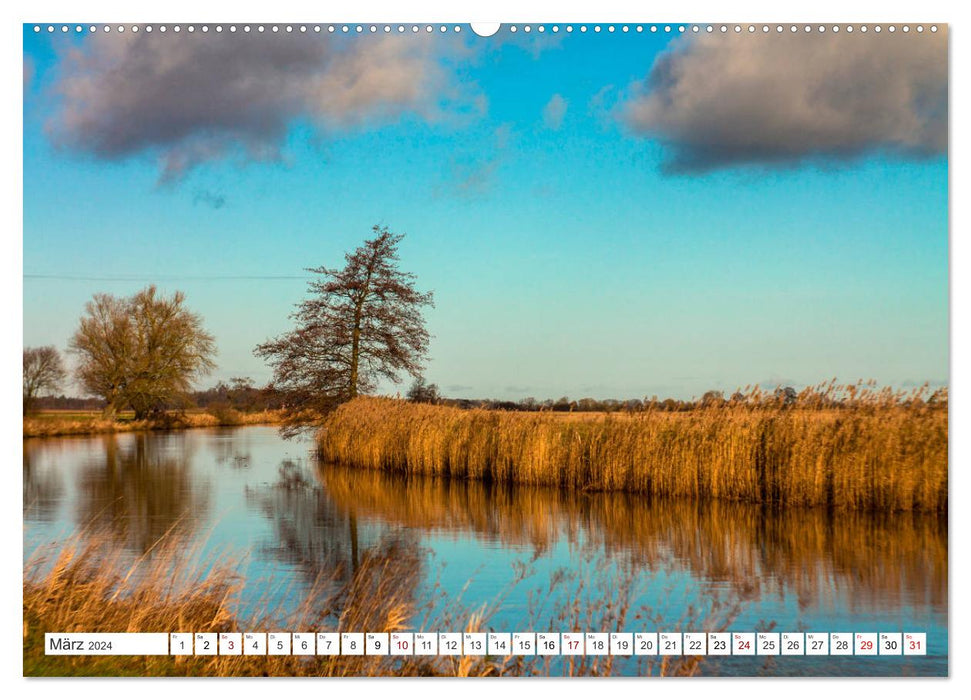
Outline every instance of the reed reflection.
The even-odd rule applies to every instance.
[[[835,594],[864,609],[882,610],[890,606],[909,605],[947,611],[947,523],[936,516],[921,516],[915,513],[875,516],[860,512],[832,514],[820,509],[767,510],[756,505],[726,502],[703,503],[681,500],[649,501],[642,496],[613,493],[579,494],[560,490],[519,486],[513,488],[497,487],[476,482],[427,477],[399,477],[376,471],[348,469],[322,462],[316,471],[327,494],[341,512],[355,514],[364,521],[471,536],[517,546],[531,546],[539,553],[564,540],[572,550],[601,550],[629,565],[651,570],[674,563],[711,586],[727,588],[743,599],[754,599],[772,594],[794,594],[802,608],[826,605]]]

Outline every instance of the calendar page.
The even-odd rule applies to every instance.
[[[89,21],[23,23],[23,672],[24,676],[409,677],[947,677],[949,673],[949,28],[946,22],[826,22],[111,22],[92,14]]]

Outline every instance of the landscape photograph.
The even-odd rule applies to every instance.
[[[23,676],[627,677],[947,677],[949,673],[949,297],[948,28],[946,24],[23,24]],[[61,653],[52,635],[164,632],[162,653]]]

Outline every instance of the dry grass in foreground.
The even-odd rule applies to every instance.
[[[95,434],[152,430],[174,430],[192,428],[270,424],[280,424],[284,417],[279,411],[240,412],[233,409],[219,409],[202,412],[170,413],[159,419],[137,420],[123,417],[115,420],[104,419],[99,412],[57,411],[44,412],[23,418],[23,437],[46,437]]]
[[[855,393],[852,400],[837,405],[824,393],[805,394],[790,407],[751,394],[743,401],[726,402],[682,412],[647,411],[630,414],[572,414],[567,421],[557,414],[458,409],[382,398],[359,398],[342,406],[325,420],[317,438],[322,458],[349,466],[406,474],[424,474],[507,483],[543,485],[583,491],[622,491],[660,497],[711,498],[755,502],[773,506],[821,506],[839,509],[945,512],[947,508],[948,428],[947,404],[884,391]]]
[[[83,545],[81,537],[48,557],[38,556],[25,565],[23,591],[24,676],[514,676],[533,675],[602,676],[622,672],[616,658],[571,659],[560,665],[552,657],[436,656],[429,657],[351,656],[44,656],[44,632],[102,632],[437,631],[484,632],[503,600],[474,611],[462,609],[456,601],[441,606],[441,593],[420,601],[423,553],[410,543],[393,537],[366,551],[352,577],[344,577],[338,568],[309,586],[296,610],[279,618],[268,614],[244,620],[233,611],[242,583],[231,564],[186,566],[191,557],[175,538],[164,537],[149,554],[133,560],[103,537],[88,537]],[[636,624],[660,624],[646,612],[632,610],[634,572],[594,581],[602,567],[592,564],[589,571],[551,581],[544,599],[531,606],[533,629],[624,630]],[[632,661],[641,674],[653,675],[696,675],[704,661],[699,657],[639,658]],[[698,614],[670,627],[724,630],[737,612],[735,608],[715,605],[704,615]],[[549,596],[567,584],[571,586],[561,603],[551,604]],[[551,607],[557,610],[550,619],[540,620]]]

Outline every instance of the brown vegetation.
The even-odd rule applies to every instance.
[[[172,405],[183,407],[194,381],[214,369],[215,342],[213,337],[202,328],[202,318],[185,307],[185,295],[177,291],[169,298],[159,294],[153,285],[127,299],[105,294],[97,294],[87,303],[77,331],[71,339],[70,348],[77,358],[76,379],[87,394],[100,397],[106,402],[105,411],[108,418],[121,411],[131,409],[139,420],[162,415]]]
[[[807,391],[790,401],[754,392],[733,401],[716,402],[685,412],[644,411],[619,415],[528,413],[461,409],[380,398],[359,398],[340,407],[325,420],[317,438],[322,458],[346,465],[406,474],[423,474],[506,483],[554,486],[579,491],[623,491],[657,497],[692,497],[756,502],[771,506],[822,506],[837,509],[947,511],[948,426],[946,393],[926,402],[916,391],[909,394],[848,388],[848,396],[833,399],[837,391],[833,386]]]
[[[191,428],[268,424],[277,424],[283,421],[282,411],[268,410],[246,413],[227,407],[215,406],[204,412],[173,412],[152,418],[135,420],[130,414],[117,416],[114,420],[103,417],[102,412],[67,411],[63,412],[53,411],[36,414],[23,419],[23,437],[47,437],[125,432],[149,430],[175,430]]]
[[[559,668],[551,657],[437,656],[45,656],[44,632],[126,632],[385,631],[485,631],[497,605],[470,612],[452,603],[433,615],[436,600],[419,600],[422,551],[392,538],[365,552],[357,569],[349,579],[336,569],[311,584],[299,606],[286,616],[263,615],[241,620],[234,607],[242,582],[229,563],[199,561],[194,567],[187,564],[195,556],[172,537],[163,537],[149,553],[133,559],[111,544],[108,538],[89,536],[82,545],[80,537],[49,557],[37,556],[25,565],[23,591],[24,675],[249,676],[398,676],[609,675],[619,670],[615,657],[568,658]],[[594,576],[582,576],[551,618],[540,622],[549,601],[537,601],[532,611],[536,629],[621,630],[658,621],[645,610],[632,610],[630,580],[593,582]],[[642,657],[634,661],[641,672],[657,675],[690,675],[698,672],[702,659],[690,656],[658,659]],[[736,612],[734,608],[715,605],[706,615],[687,618],[666,629],[724,629]],[[551,582],[550,594],[559,586]]]
[[[57,391],[66,378],[67,374],[60,355],[54,346],[23,348],[23,416],[27,415],[35,408],[36,400],[42,391],[52,392]]]

